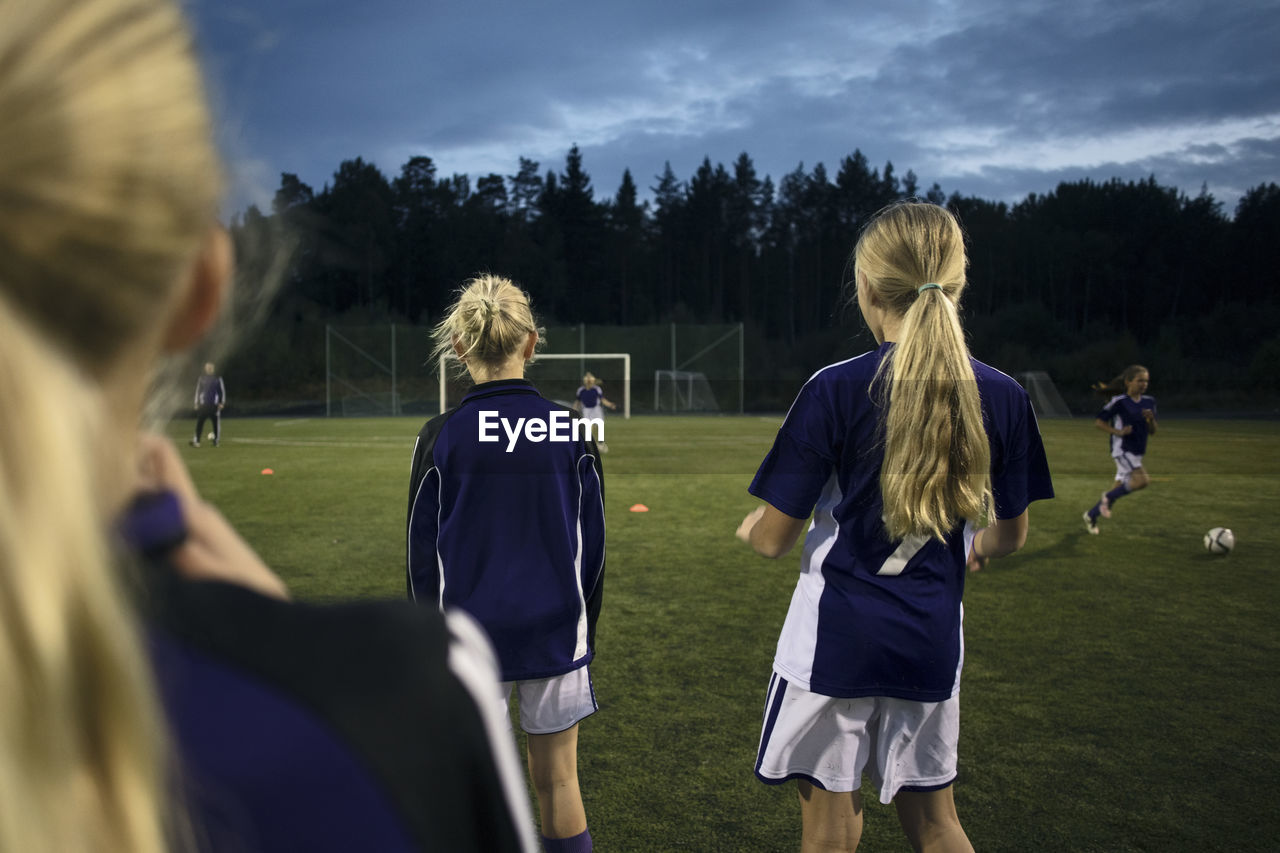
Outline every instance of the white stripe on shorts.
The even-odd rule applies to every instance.
[[[1115,479],[1127,485],[1132,471],[1142,468],[1143,456],[1123,451],[1113,455],[1113,459],[1116,465],[1117,473]]]

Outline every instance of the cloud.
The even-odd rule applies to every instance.
[[[911,167],[923,184],[1007,198],[1051,188],[1061,174],[1112,177],[1103,170],[1156,167],[1178,179],[1202,174],[1212,190],[1227,193],[1276,177],[1275,162],[1244,143],[1272,144],[1280,111],[1280,65],[1271,58],[1280,39],[1280,11],[1273,2],[1242,0],[1225,5],[1199,0],[998,3],[994,0],[910,0],[871,10],[835,0],[808,0],[794,4],[689,0],[678,5],[569,0],[551,4],[511,4],[485,0],[447,6],[378,0],[360,4],[275,0],[225,8],[210,0],[194,5],[228,108],[224,114],[256,157],[319,185],[346,158],[363,155],[392,175],[415,153],[433,157],[442,172],[514,174],[521,155],[558,170],[570,145],[580,144],[599,195],[610,195],[628,166],[643,190],[669,160],[680,177],[689,177],[704,157],[727,164],[745,150],[774,181],[801,162],[834,164],[858,147],[877,165],[892,159],[900,175]]]

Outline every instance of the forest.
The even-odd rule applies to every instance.
[[[642,191],[628,170],[612,194],[598,194],[576,145],[558,171],[521,157],[515,175],[441,176],[430,156],[412,156],[392,178],[361,158],[344,161],[319,191],[285,172],[268,211],[252,206],[233,217],[242,291],[272,297],[257,333],[247,337],[234,360],[249,393],[268,396],[323,380],[319,340],[325,323],[351,325],[398,323],[428,329],[462,281],[482,270],[509,276],[526,288],[545,324],[743,323],[748,374],[753,381],[791,380],[872,343],[845,305],[850,253],[862,222],[888,203],[912,196],[945,205],[957,214],[967,234],[970,266],[963,311],[974,355],[1007,371],[1047,370],[1074,408],[1089,409],[1088,386],[1137,361],[1151,367],[1154,392],[1182,409],[1274,413],[1280,393],[1280,314],[1275,256],[1280,240],[1280,185],[1270,182],[1248,189],[1231,212],[1205,190],[1193,197],[1149,179],[1068,182],[1013,204],[946,193],[937,183],[923,188],[914,172],[874,166],[856,149],[831,172],[821,163],[779,177],[761,176],[745,151],[728,167],[707,159],[687,178],[667,167]]]

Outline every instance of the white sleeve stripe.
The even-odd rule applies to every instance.
[[[417,492],[414,496],[410,509],[406,535],[406,572],[411,600],[416,601],[416,592],[413,585],[412,565],[411,560],[413,517],[416,510],[417,500],[421,490],[421,483]],[[422,439],[419,435],[415,440],[411,461],[411,475],[413,462],[416,458],[418,445]]]
[[[508,809],[525,853],[536,853],[538,847],[528,795],[511,728],[504,712],[503,696],[499,685],[497,664],[491,645],[479,625],[462,611],[451,611],[444,614],[446,625],[451,635],[448,660],[450,669],[472,696],[479,711],[487,733],[496,770],[503,788]]]
[[[440,610],[444,610],[444,598],[446,578],[442,552],[440,550],[440,528],[443,509],[443,475],[438,477],[437,493],[436,550],[438,581],[438,598],[437,605]],[[431,470],[438,470],[433,467]]]
[[[582,578],[584,538],[582,512],[582,507],[584,488],[581,467],[583,460],[591,460],[587,476],[597,476],[592,454],[582,454],[576,462],[576,479],[578,487],[577,514],[575,527],[576,547],[574,562],[574,574],[578,597],[579,609],[574,657],[575,662],[587,654],[589,629],[586,596]],[[598,563],[594,569],[598,581],[600,567]],[[601,501],[601,518],[603,519],[603,505]]]

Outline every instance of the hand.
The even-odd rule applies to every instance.
[[[187,539],[172,552],[172,562],[181,575],[191,580],[215,580],[241,585],[267,596],[289,600],[287,588],[231,526],[215,507],[201,499],[179,454],[171,441],[154,434],[143,434],[140,439],[138,489],[143,490],[169,490],[177,497],[187,526]]]
[[[1134,428],[1130,425],[1126,425],[1120,429],[1116,431],[1115,435],[1122,437],[1130,435]]]
[[[1144,418],[1148,424],[1152,423],[1154,420],[1154,414],[1152,410],[1148,409],[1143,409],[1142,412]]]
[[[764,514],[766,507],[762,504],[750,512],[740,524],[736,532],[737,538],[744,542],[749,543],[752,530]]]

